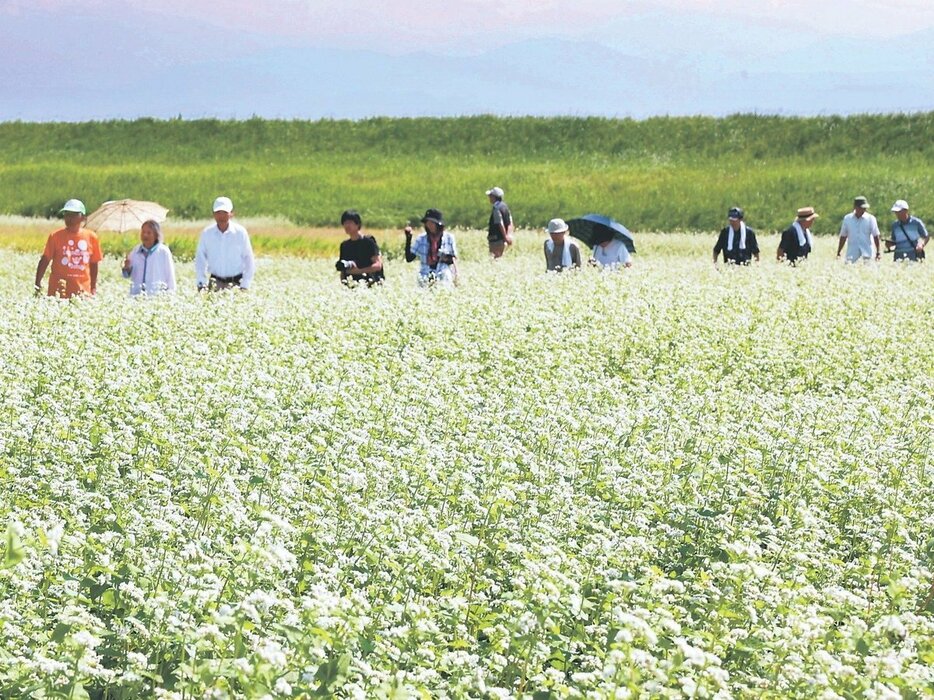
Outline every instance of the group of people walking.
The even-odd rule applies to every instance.
[[[68,298],[78,295],[95,295],[97,286],[98,266],[103,257],[97,233],[82,227],[87,217],[85,205],[79,199],[69,199],[59,212],[64,218],[64,227],[49,235],[37,267],[35,278],[35,290],[39,294],[46,271],[51,268],[48,285],[48,295]],[[196,281],[199,290],[218,290],[236,287],[246,291],[251,285],[255,269],[254,255],[247,230],[233,219],[233,202],[224,196],[215,199],[213,207],[214,223],[201,232],[195,256]],[[174,259],[170,250],[165,244],[160,223],[151,219],[141,223],[139,243],[124,257],[121,274],[130,281],[130,295],[151,294],[176,291],[176,281]]]
[[[883,242],[876,217],[869,213],[870,206],[866,196],[856,196],[853,201],[853,210],[844,216],[838,239],[837,257],[841,256],[846,246],[846,262],[881,259]],[[896,216],[891,225],[891,237],[884,241],[886,252],[893,252],[895,261],[916,261],[925,259],[924,249],[930,237],[922,220],[912,215],[907,201],[899,198],[889,210]],[[725,262],[746,265],[753,261],[759,261],[760,251],[754,230],[746,225],[744,211],[737,206],[728,211],[728,226],[722,229],[713,250],[713,262],[717,263],[721,253]],[[808,257],[812,251],[814,242],[811,227],[818,214],[811,206],[797,209],[795,221],[783,231],[776,253],[776,260],[786,260],[793,264]]]
[[[87,212],[82,201],[70,198],[60,210],[65,226],[49,236],[35,272],[35,290],[40,294],[43,277],[51,266],[47,294],[64,297],[95,294],[102,252],[97,234],[83,227]],[[213,201],[213,223],[201,231],[195,257],[196,284],[199,290],[250,289],[255,271],[254,256],[248,231],[234,220],[232,199],[221,195]],[[457,282],[457,245],[454,235],[447,230],[442,212],[430,207],[421,218],[424,230],[416,236],[411,226],[405,226],[404,258],[408,263],[418,261],[418,283],[451,285]],[[122,275],[130,281],[130,295],[170,292],[176,289],[175,266],[171,252],[164,242],[160,222],[147,219],[140,228],[140,243],[123,258]],[[375,238],[363,232],[362,216],[353,209],[342,212],[340,221],[348,238],[341,243],[336,268],[343,283],[381,284],[385,276],[380,248]],[[870,205],[864,196],[854,197],[853,210],[844,217],[839,234],[838,258],[846,247],[846,261],[881,259],[883,242],[876,218],[869,213]],[[713,261],[747,265],[761,258],[755,230],[746,225],[744,209],[734,206],[728,210],[728,224],[720,232],[713,250]],[[891,237],[884,241],[887,251],[892,251],[896,261],[922,261],[929,236],[923,221],[911,214],[908,202],[899,198],[890,209],[896,219],[891,225]],[[813,251],[812,224],[819,215],[811,206],[798,209],[793,223],[782,232],[775,258],[796,264]],[[580,247],[568,237],[569,225],[557,217],[548,222],[543,251],[548,272],[582,267]],[[486,190],[492,208],[486,237],[490,255],[497,260],[513,242],[514,222],[501,187]],[[607,230],[595,238],[589,264],[608,269],[631,267],[633,258],[624,242]]]
[[[411,225],[404,228],[405,241],[404,256],[407,262],[419,261],[418,278],[419,284],[455,284],[457,279],[457,245],[454,235],[446,229],[443,214],[439,209],[427,209],[421,220],[425,230],[416,236]],[[381,254],[375,238],[362,234],[360,214],[354,210],[346,210],[340,220],[349,238],[340,246],[340,259],[335,263],[343,282],[375,284],[384,279]],[[485,191],[491,205],[487,236],[488,251],[493,259],[501,258],[507,248],[513,244],[514,224],[511,212],[504,200],[504,190],[498,186]],[[569,225],[563,220],[555,217],[546,226],[548,237],[543,246],[547,271],[559,271],[581,266],[581,253],[576,243],[568,239]],[[611,268],[632,266],[632,258],[624,242],[614,237],[610,231],[597,235],[590,263],[595,266]]]

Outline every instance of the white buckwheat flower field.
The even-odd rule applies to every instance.
[[[533,698],[934,698],[934,447],[934,308],[930,265],[841,265],[819,257],[793,269],[767,260],[749,269],[715,269],[707,240],[666,255],[663,236],[627,272],[546,274],[540,252],[463,265],[457,289],[419,289],[413,267],[391,259],[384,289],[344,289],[330,262],[263,258],[249,293],[196,294],[190,263],[180,262],[178,295],[132,300],[109,258],[96,299],[59,301],[29,295],[36,256],[0,252],[7,274],[0,281],[0,512],[4,518],[0,586],[0,698],[522,697]]]

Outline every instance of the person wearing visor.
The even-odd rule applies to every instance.
[[[102,258],[102,252],[98,237],[93,231],[81,228],[86,219],[86,208],[82,201],[75,199],[69,199],[58,213],[63,215],[65,226],[49,235],[37,267],[34,287],[37,294],[41,294],[41,286],[46,270],[51,266],[47,295],[68,298],[79,295],[95,295],[98,276],[98,265]]]
[[[512,216],[508,205],[503,201],[504,193],[503,189],[499,187],[493,187],[485,192],[492,206],[492,209],[488,225],[488,233],[487,238],[490,255],[495,259],[502,257],[507,246],[511,246],[513,241],[512,236],[514,228]]]
[[[869,204],[865,196],[856,196],[853,202],[854,210],[844,216],[840,230],[837,255],[839,259],[845,243],[847,247],[846,258],[847,262],[867,261],[872,259],[879,260],[881,256],[881,237],[876,218],[868,212]]]
[[[125,256],[122,271],[123,277],[130,280],[130,296],[136,296],[141,294],[154,295],[163,292],[173,292],[177,289],[173,256],[170,250],[164,243],[160,224],[154,220],[148,220],[142,224],[140,231],[140,244]]]
[[[546,264],[546,270],[550,272],[558,272],[569,269],[580,268],[581,264],[580,250],[576,244],[568,239],[566,234],[569,230],[569,226],[562,218],[551,219],[546,228],[549,238],[544,243],[544,252]]]
[[[341,282],[345,284],[356,283],[364,283],[370,286],[383,282],[384,276],[382,259],[379,247],[375,237],[363,234],[362,230],[362,218],[358,212],[351,209],[343,212],[341,216],[341,224],[348,238],[340,244],[339,253],[340,258],[335,265],[340,275]]]
[[[213,214],[215,223],[205,228],[201,233],[196,251],[195,262],[196,282],[199,290],[207,289],[214,291],[238,287],[242,290],[247,290],[251,286],[256,268],[249,235],[245,228],[233,220],[233,202],[227,197],[222,196],[216,198],[213,205]]]
[[[457,282],[456,260],[458,256],[454,236],[446,231],[442,212],[436,209],[427,209],[421,220],[425,231],[413,240],[413,228],[407,225],[404,230],[405,238],[405,260],[412,263],[417,257],[420,261],[418,282],[420,286],[438,283],[451,286]]]
[[[743,208],[733,207],[728,210],[728,226],[721,230],[717,241],[713,249],[713,263],[717,263],[722,251],[724,263],[743,265],[749,265],[752,260],[759,261],[760,251],[757,243],[755,230],[745,225]]]
[[[894,249],[894,261],[923,261],[925,257],[924,249],[929,239],[929,235],[922,220],[911,215],[908,203],[904,200],[897,200],[891,208],[896,217],[891,228],[892,235],[891,239],[886,241],[887,251]]]
[[[786,260],[794,266],[798,261],[806,259],[814,247],[814,240],[811,230],[814,220],[819,217],[813,207],[809,206],[798,209],[796,219],[789,228],[782,232],[780,241],[776,254],[776,258],[779,262]]]

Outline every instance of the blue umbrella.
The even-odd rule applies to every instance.
[[[599,234],[607,231],[611,232],[614,238],[622,241],[631,254],[635,252],[634,238],[630,231],[624,226],[610,217],[597,214],[587,214],[567,221],[572,236],[576,238],[592,248],[596,247]]]

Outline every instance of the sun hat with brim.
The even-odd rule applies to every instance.
[[[906,211],[910,209],[909,205],[908,205],[907,201],[903,200],[897,200],[894,204],[891,209],[892,212]]]
[[[742,220],[744,217],[744,212],[742,208],[738,207],[732,207],[728,212],[728,218],[732,220]]]
[[[499,187],[494,187],[486,191],[486,195],[490,196],[491,195],[496,197],[500,197],[500,198],[504,196],[504,190]]]
[[[428,209],[425,213],[421,220],[422,224],[428,221],[432,221],[440,226],[444,226],[443,214],[440,210],[434,209]]]
[[[58,213],[62,214],[67,212],[72,213],[78,213],[86,216],[86,208],[83,202],[77,199],[69,199]]]
[[[562,219],[556,218],[549,221],[546,229],[549,235],[562,233],[566,233],[569,229],[568,224]]]
[[[866,209],[870,209],[870,204],[865,196],[858,196],[854,198],[854,204],[853,202],[854,207]]]
[[[797,210],[797,218],[800,220],[806,220],[820,217],[816,212],[813,207],[804,207]]]

